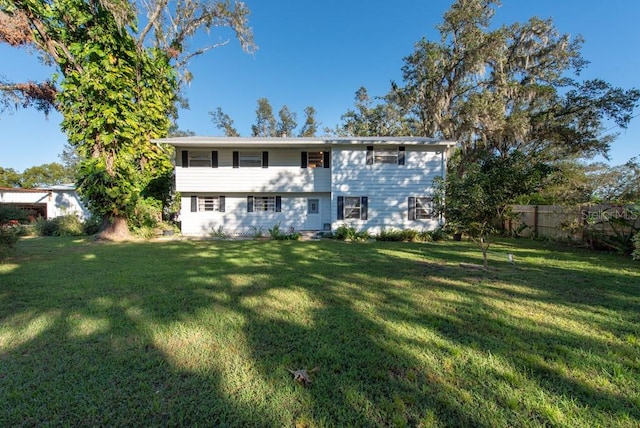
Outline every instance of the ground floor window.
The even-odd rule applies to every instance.
[[[281,196],[247,196],[247,212],[281,212]]]
[[[343,219],[355,219],[366,220],[368,216],[368,197],[364,196],[358,196],[354,197],[350,196],[340,196],[337,198],[338,206],[337,218],[340,220]]]
[[[408,197],[408,220],[423,220],[430,219],[434,218],[434,214],[433,201],[431,197]]]
[[[191,211],[194,212],[225,212],[225,196],[191,196]]]

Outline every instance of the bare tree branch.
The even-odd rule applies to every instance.
[[[210,50],[227,45],[231,41],[227,40],[223,42],[201,48],[185,56],[177,63],[177,67],[180,68],[184,67],[190,59],[194,57],[205,53]]]
[[[161,26],[160,22],[158,21],[161,16],[162,12],[168,4],[168,0],[159,0],[156,4],[154,10],[148,14],[148,21],[146,25],[140,33],[138,39],[138,47],[141,49],[148,34],[152,28],[160,28]],[[149,7],[151,4],[145,2]]]

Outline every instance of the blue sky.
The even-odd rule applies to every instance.
[[[195,131],[199,135],[221,135],[211,122],[208,112],[220,107],[234,119],[236,126],[242,135],[250,135],[250,128],[255,119],[256,99],[267,97],[276,112],[285,104],[296,113],[301,125],[305,106],[313,105],[322,127],[335,127],[340,121],[340,116],[353,106],[355,90],[364,85],[371,95],[385,95],[392,80],[400,81],[403,58],[412,52],[414,43],[423,37],[434,40],[439,36],[434,28],[452,1],[428,0],[359,1],[331,0],[245,0],[252,13],[250,19],[259,49],[253,56],[243,53],[235,40],[194,60],[190,65],[195,79],[185,91],[191,108],[180,112],[180,129]],[[523,21],[533,16],[553,19],[559,31],[574,36],[581,34],[585,39],[582,54],[591,63],[581,76],[586,79],[598,77],[623,88],[640,87],[640,3],[636,0],[614,0],[606,2],[599,0],[504,0],[494,19],[495,24]],[[31,166],[57,161],[66,140],[59,128],[61,117],[55,112],[47,118],[32,109],[0,115],[0,166],[21,171]],[[35,55],[0,45],[0,74],[13,81],[40,80],[49,76],[52,71],[40,65]],[[640,117],[636,117],[612,145],[611,164],[620,164],[640,154]],[[210,36],[213,42],[226,40],[228,33],[213,31]]]

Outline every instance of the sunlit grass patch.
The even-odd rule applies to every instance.
[[[274,426],[636,426],[640,424],[640,284],[634,262],[614,255],[576,251],[528,240],[504,240],[493,243],[490,257],[495,273],[464,269],[459,263],[481,263],[481,254],[469,241],[419,244],[381,243],[226,241],[175,241],[99,245],[85,240],[37,238],[19,242],[12,269],[0,270],[0,425]],[[310,386],[296,383],[288,369],[314,369]],[[514,265],[504,255],[515,254]]]
[[[27,311],[13,315],[3,321],[0,325],[0,352],[4,353],[15,349],[33,340],[50,328],[59,316],[59,311],[53,311],[39,314],[32,311]]]

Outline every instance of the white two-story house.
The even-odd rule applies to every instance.
[[[192,136],[157,140],[159,144],[170,144],[176,148],[175,190],[181,194],[180,226],[184,235],[206,236],[222,230],[227,234],[248,235],[267,230],[277,224],[285,231],[292,228],[298,231],[334,231],[341,225],[346,224],[357,229],[377,233],[383,229],[404,229],[427,230],[436,228],[440,221],[432,210],[433,178],[444,175],[448,150],[456,143],[425,138],[407,137],[309,138],[237,138]]]

